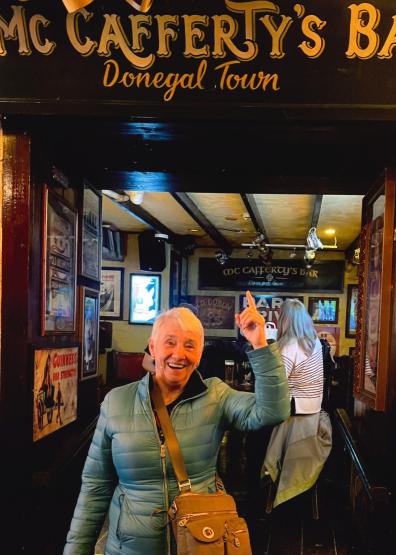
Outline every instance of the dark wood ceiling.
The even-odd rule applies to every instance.
[[[362,121],[305,122],[280,120],[275,122],[249,118],[232,120],[196,118],[167,120],[141,119],[129,121],[97,117],[59,118],[42,116],[22,119],[19,124],[31,128],[40,139],[40,153],[44,166],[50,160],[64,170],[86,177],[98,188],[182,192],[302,193],[319,194],[364,194],[386,166],[396,165],[396,151],[394,144],[396,122]]]

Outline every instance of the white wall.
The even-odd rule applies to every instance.
[[[151,272],[141,271],[139,263],[139,255],[137,234],[129,234],[127,244],[127,254],[124,262],[116,262],[105,260],[102,261],[102,267],[119,267],[124,268],[124,281],[123,320],[113,320],[113,337],[112,348],[116,350],[130,352],[143,352],[146,346],[151,333],[152,325],[132,325],[128,323],[129,313],[129,289],[130,273],[150,274]],[[169,270],[170,248],[166,243],[166,266],[164,270],[161,274],[161,310],[166,310],[169,306]],[[106,371],[106,355],[100,355],[99,366],[99,371],[105,379]]]

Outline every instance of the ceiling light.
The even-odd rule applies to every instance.
[[[322,249],[323,245],[319,238],[318,238],[315,227],[311,227],[309,231],[308,230],[307,241],[307,248],[314,251],[318,249]]]
[[[336,232],[334,228],[329,228],[325,230],[324,229],[324,233],[329,236],[334,236]]]
[[[111,190],[102,190],[102,193],[106,196],[118,202],[126,202],[129,200],[129,196],[126,194],[121,194],[115,191]]]
[[[223,251],[216,251],[214,256],[216,261],[222,266],[224,266],[228,260],[228,255]]]
[[[201,231],[197,228],[191,228],[187,230],[190,232],[197,232]]]
[[[144,197],[144,191],[127,191],[128,196],[132,203],[136,205],[140,205],[143,203]]]

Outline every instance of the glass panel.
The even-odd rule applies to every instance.
[[[367,253],[368,257],[367,287],[366,292],[366,314],[365,347],[364,384],[364,389],[369,392],[375,394],[376,390],[378,364],[379,344],[380,313],[381,309],[381,277],[384,221],[385,199],[385,195],[380,195],[372,206],[372,219],[369,230],[368,245]]]

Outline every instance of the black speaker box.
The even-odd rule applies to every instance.
[[[165,268],[166,264],[165,241],[162,239],[157,239],[152,231],[142,232],[138,237],[140,270],[162,272]]]

